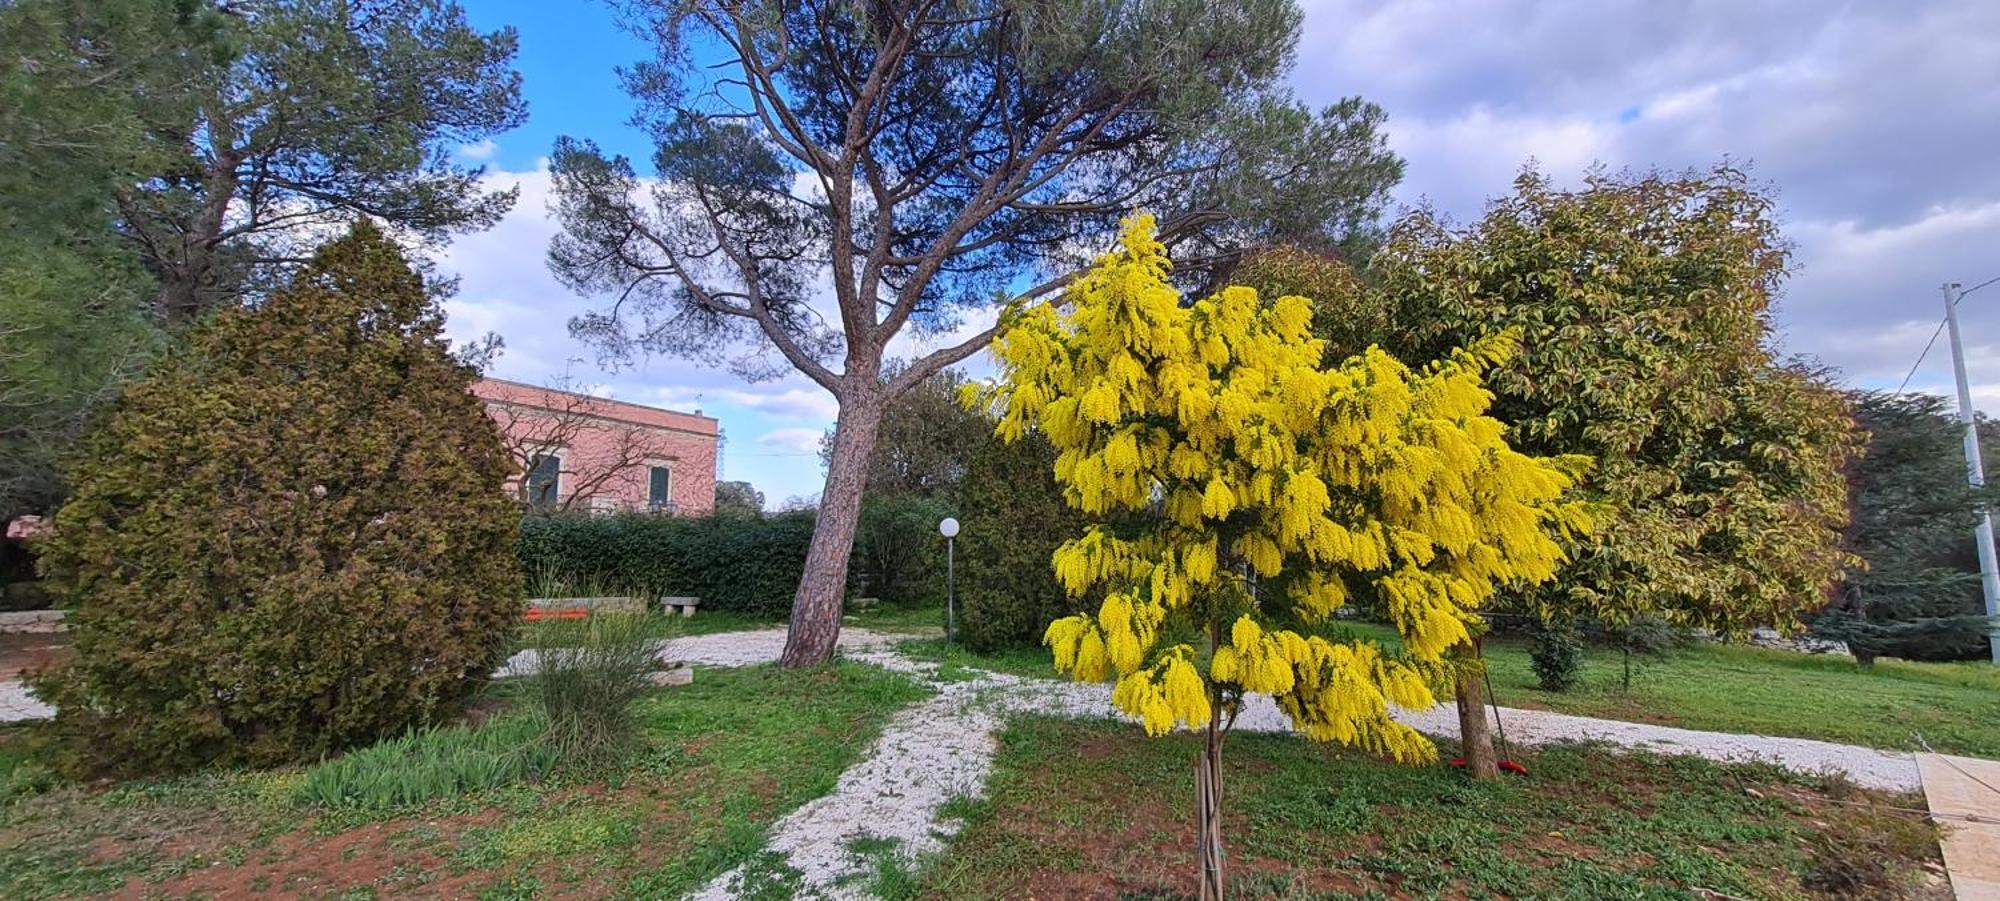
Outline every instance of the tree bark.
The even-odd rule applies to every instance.
[[[1492,779],[1498,776],[1497,760],[1486,714],[1487,701],[1483,676],[1483,640],[1475,638],[1459,647],[1460,664],[1456,677],[1457,686],[1456,699],[1462,749],[1467,772],[1476,779]]]
[[[1220,901],[1224,897],[1225,879],[1225,853],[1221,823],[1221,777],[1220,760],[1221,738],[1216,723],[1212,718],[1206,729],[1203,751],[1197,762],[1197,834],[1200,889],[1199,894],[1200,901]]]
[[[859,397],[843,399],[815,526],[798,589],[795,594],[786,646],[778,662],[785,669],[820,665],[832,659],[840,629],[847,574],[865,485],[868,458],[873,448],[883,412],[883,400],[878,392]]]

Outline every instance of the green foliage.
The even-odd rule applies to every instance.
[[[1846,569],[1832,603],[1810,623],[1814,636],[1846,642],[1857,658],[1865,662],[1882,655],[1924,660],[1979,659],[1988,655],[1988,634],[1995,624],[1985,616],[1971,533],[1980,503],[1993,503],[2000,488],[1973,489],[1966,481],[1963,448],[1964,429],[1941,396],[1863,392],[1853,398],[1859,423],[1867,433],[1866,452],[1849,468],[1853,521],[1846,534],[1848,546],[1861,560]],[[1981,433],[1989,460],[2000,443]]]
[[[1597,462],[1581,487],[1598,508],[1598,527],[1557,581],[1515,599],[1543,620],[1593,616],[1611,624],[1646,612],[1731,633],[1759,625],[1787,626],[1824,603],[1826,587],[1850,561],[1838,542],[1848,514],[1843,469],[1857,441],[1844,400],[1819,373],[1775,361],[1770,350],[1770,305],[1786,273],[1787,253],[1771,215],[1771,201],[1737,171],[1723,167],[1707,173],[1621,177],[1593,174],[1580,191],[1560,191],[1531,171],[1474,226],[1456,231],[1423,211],[1402,220],[1370,266],[1375,295],[1388,310],[1388,330],[1369,339],[1406,359],[1424,359],[1508,328],[1519,334],[1522,352],[1489,375],[1494,417],[1510,424],[1509,442],[1533,454],[1586,454]]]
[[[747,481],[722,481],[717,483],[716,488],[714,512],[720,515],[761,515],[764,507],[764,496]]]
[[[204,26],[192,20],[164,20],[121,3],[94,4],[88,14],[67,0],[23,0],[0,8],[0,101],[0,219],[0,523],[23,513],[52,512],[66,493],[59,457],[78,440],[95,408],[114,393],[116,384],[142,369],[157,349],[153,330],[144,310],[157,285],[114,234],[116,193],[156,170],[168,150],[153,131],[173,109],[166,101],[141,104],[114,85],[182,77],[204,41]],[[159,37],[177,41],[185,52],[134,56],[116,52],[129,41]],[[90,54],[69,54],[77,31],[87,27],[95,33]]]
[[[962,532],[958,542],[960,639],[976,651],[988,652],[1007,647],[1038,646],[1050,622],[1089,607],[1083,602],[1072,602],[1050,566],[1056,548],[1084,529],[1086,520],[1066,503],[1054,476],[1055,451],[1044,436],[1032,433],[1011,445],[986,436],[972,457],[960,494]]]
[[[295,792],[298,803],[334,808],[379,811],[412,806],[536,779],[551,771],[565,759],[556,748],[542,740],[545,724],[538,718],[514,715],[495,719],[479,725],[416,730],[311,766],[300,779]]]
[[[637,588],[650,595],[700,596],[703,610],[778,616],[788,611],[815,521],[812,512],[805,511],[758,518],[741,516],[667,517],[644,514],[625,514],[603,517],[573,515],[531,515],[522,521],[518,551],[523,569],[531,573],[551,569],[569,578]]]
[[[888,404],[866,465],[866,491],[869,496],[913,495],[943,499],[954,499],[967,471],[969,457],[989,439],[993,425],[983,414],[966,408],[959,400],[967,379],[957,370],[945,370],[919,381]],[[822,464],[830,463],[833,432],[829,431],[821,441]],[[893,378],[907,368],[902,363],[892,363],[885,367],[885,378]]]
[[[939,522],[953,515],[954,506],[944,499],[912,494],[871,495],[864,497],[850,572],[853,596],[875,597],[890,605],[942,604],[945,593],[946,566],[944,540],[938,531]]]
[[[1543,624],[1534,630],[1532,649],[1530,653],[1531,667],[1536,676],[1538,685],[1545,691],[1564,692],[1573,687],[1580,678],[1585,649],[1574,628],[1565,625]]]
[[[596,585],[618,592],[701,597],[701,611],[773,616],[788,612],[815,524],[815,511],[802,510],[757,517],[725,514],[707,517],[665,517],[639,513],[602,516],[532,514],[523,520],[518,553],[524,570],[549,584]],[[871,499],[865,506],[856,539],[856,560],[851,572],[856,590],[896,605],[942,601],[945,550],[935,527],[950,510],[943,502],[917,497]]]
[[[37,691],[60,708],[54,725],[79,753],[101,764],[136,769],[308,759],[447,718],[505,655],[522,608],[514,556],[518,516],[500,490],[507,466],[499,436],[468,389],[476,374],[448,354],[441,313],[392,240],[366,221],[322,249],[294,283],[254,309],[231,310],[205,321],[151,373],[131,385],[86,439],[73,470],[74,494],[55,519],[55,536],[39,544],[51,594],[70,606],[75,661],[37,680]]]
[[[614,763],[633,747],[638,735],[633,703],[653,686],[649,675],[659,668],[657,632],[643,615],[607,613],[574,620],[555,620],[531,632],[537,669],[531,679],[530,695],[540,709],[545,730],[541,740],[564,764],[588,768]]]
[[[1240,267],[1230,277],[1231,283],[1255,288],[1261,297],[1271,300],[1294,295],[1311,299],[1313,311],[1311,327],[1314,336],[1326,342],[1327,363],[1336,364],[1365,350],[1370,344],[1381,340],[1392,328],[1389,305],[1368,291],[1361,278],[1348,264],[1335,255],[1293,246],[1281,246],[1260,250],[1245,257]]]
[[[512,204],[516,193],[483,191],[477,171],[456,164],[454,150],[517,125],[523,118],[512,30],[479,33],[452,0],[377,0],[367,3],[279,0],[249,4],[201,0],[29,0],[0,10],[0,57],[14,63],[0,80],[0,100],[21,97],[20,128],[7,130],[23,156],[58,159],[62,153],[111,162],[115,179],[67,177],[45,193],[55,203],[113,208],[126,255],[160,280],[155,310],[173,323],[276,286],[310,248],[301,244],[322,227],[369,215],[429,241],[492,224]]]

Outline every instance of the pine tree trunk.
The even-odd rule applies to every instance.
[[[1197,762],[1197,834],[1200,889],[1199,894],[1200,901],[1220,901],[1224,897],[1225,877],[1224,867],[1225,855],[1221,823],[1221,772],[1220,763],[1221,735],[1212,719],[1206,730],[1203,751]]]
[[[785,669],[820,665],[832,659],[839,634],[847,574],[859,518],[859,512],[866,479],[867,461],[874,445],[883,410],[880,397],[870,396],[843,400],[813,535],[795,596],[786,646],[778,662]]]
[[[1463,666],[1458,667],[1456,700],[1459,719],[1462,750],[1467,772],[1476,779],[1492,779],[1498,776],[1497,760],[1486,714],[1487,702],[1483,672],[1478,666]],[[1483,665],[1482,640],[1474,639],[1458,648],[1460,657]]]

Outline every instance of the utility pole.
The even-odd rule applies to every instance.
[[[1961,337],[1956,308],[1961,295],[1960,283],[1947,283],[1942,286],[1958,399],[1960,418],[1965,430],[1964,443],[1969,483],[1974,487],[1984,486],[1983,464],[1977,427],[1963,355]],[[1975,542],[1980,564],[1985,614],[1989,619],[2000,615],[2000,563],[1996,563],[1993,528],[1991,513],[1982,504],[1975,529]],[[2000,634],[1988,636],[1992,662],[2000,666]]]

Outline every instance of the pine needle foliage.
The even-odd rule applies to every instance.
[[[1247,694],[1268,693],[1305,736],[1364,747],[1406,763],[1435,759],[1432,742],[1391,718],[1390,707],[1428,708],[1450,672],[1443,653],[1466,639],[1479,609],[1503,585],[1545,582],[1565,560],[1564,539],[1590,527],[1588,512],[1565,496],[1587,460],[1530,458],[1509,448],[1480,374],[1514,352],[1503,335],[1415,371],[1373,347],[1333,368],[1322,364],[1323,342],[1311,336],[1312,302],[1296,295],[1270,299],[1239,286],[1187,305],[1168,281],[1170,264],[1147,215],[1126,221],[1122,245],[1069,287],[1066,307],[1012,311],[995,349],[1002,375],[982,396],[1000,415],[996,434],[1010,442],[1039,430],[1057,450],[1054,472],[1068,504],[1096,522],[1054,553],[1053,570],[1071,596],[1106,590],[1097,611],[1056,620],[1044,635],[1058,669],[1081,681],[1115,681],[1114,704],[1156,734],[1232,721]],[[1393,624],[1405,640],[1399,653],[1367,641],[1330,640],[1313,629],[1349,603],[1366,603]]]
[[[394,241],[366,221],[321,249],[293,283],[257,307],[222,311],[196,326],[186,344],[129,387],[87,438],[71,470],[74,492],[40,549],[51,594],[72,607],[73,664],[37,679],[36,691],[57,706],[56,727],[89,762],[125,770],[180,769],[208,763],[261,764],[310,759],[447,719],[504,657],[521,614],[521,584],[513,553],[519,517],[500,489],[508,468],[498,434],[468,390],[476,374],[449,354],[440,311]]]

